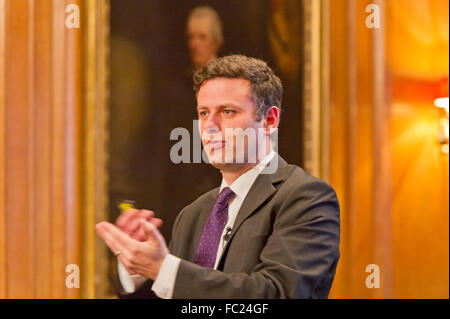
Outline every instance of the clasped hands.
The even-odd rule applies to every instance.
[[[158,274],[165,257],[169,253],[165,240],[158,229],[162,224],[162,220],[154,217],[154,211],[144,210],[130,209],[121,214],[114,225],[108,222],[100,222],[95,227],[98,234],[105,242],[113,253],[120,252],[117,256],[119,260],[131,275],[138,274],[154,280]]]

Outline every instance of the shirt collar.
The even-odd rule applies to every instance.
[[[235,193],[238,198],[244,199],[246,196],[257,177],[269,162],[271,161],[275,154],[273,150],[261,161],[255,166],[240,176],[229,186],[223,178],[221,184],[219,194],[225,187],[229,187]]]

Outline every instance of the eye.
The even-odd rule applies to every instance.
[[[207,113],[206,111],[203,111],[199,112],[199,114],[200,117],[204,117],[208,114]]]
[[[234,110],[226,109],[222,111],[224,112],[223,113],[227,115],[230,115],[235,113],[235,111]]]

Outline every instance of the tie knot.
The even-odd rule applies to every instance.
[[[225,187],[220,193],[216,203],[222,205],[227,205],[227,204],[235,194],[234,193],[229,187]]]

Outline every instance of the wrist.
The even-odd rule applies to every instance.
[[[167,252],[163,257],[155,261],[152,268],[150,273],[148,277],[153,280],[157,280],[156,279],[165,260],[168,254]]]

